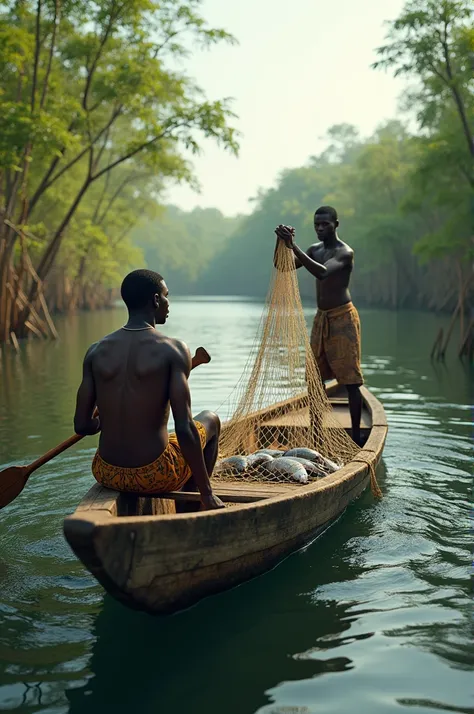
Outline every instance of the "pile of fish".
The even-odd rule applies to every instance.
[[[261,480],[286,481],[291,480],[303,484],[309,483],[309,479],[321,478],[338,470],[341,466],[311,449],[301,447],[288,450],[262,449],[247,456],[236,455],[217,461],[214,471],[216,476]]]

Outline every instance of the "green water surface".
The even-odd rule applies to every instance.
[[[433,315],[362,310],[364,374],[369,387],[385,406],[389,422],[389,434],[378,476],[385,498],[377,504],[367,491],[323,537],[267,574],[172,617],[153,617],[127,610],[108,596],[75,558],[62,536],[62,517],[71,512],[91,484],[90,465],[96,442],[90,437],[35,473],[21,497],[0,513],[0,711],[90,714],[138,712],[142,714],[291,714],[394,714],[474,711],[473,648],[469,575],[471,560],[472,415],[471,374],[453,356],[445,366],[431,365],[428,352],[441,320]],[[30,461],[72,433],[72,417],[84,351],[90,343],[123,324],[125,313],[120,309],[59,319],[60,342],[29,341],[18,354],[5,349],[0,365],[0,466]],[[193,410],[218,409],[236,383],[247,360],[263,307],[252,300],[175,299],[166,331],[187,341],[192,349],[204,344],[214,359],[192,375]]]

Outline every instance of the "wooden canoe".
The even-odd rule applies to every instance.
[[[153,613],[170,613],[191,606],[205,596],[228,589],[272,568],[287,555],[309,543],[341,515],[348,505],[362,493],[369,483],[369,463],[375,467],[380,460],[387,432],[385,412],[379,401],[364,386],[363,397],[362,433],[369,435],[365,446],[352,461],[335,473],[308,485],[271,483],[215,484],[215,492],[231,507],[217,511],[176,513],[176,502],[185,500],[196,501],[197,495],[176,492],[153,497],[119,493],[94,484],[74,513],[63,521],[65,537],[76,555],[109,593],[127,606]],[[345,391],[331,383],[328,393],[336,416],[345,429],[351,428]],[[263,420],[276,425],[271,406]]]

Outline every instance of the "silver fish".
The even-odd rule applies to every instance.
[[[270,449],[261,449],[254,453],[257,454],[266,454],[272,457],[273,458],[278,458],[284,455],[284,450]]]
[[[288,457],[284,456],[285,460],[289,460],[294,461],[301,464],[305,469],[310,476],[319,477],[323,477],[327,475],[327,473],[322,467],[315,463],[306,459],[298,457]]]
[[[252,454],[247,457],[247,462],[249,467],[255,467],[265,463],[273,460],[272,456],[269,454],[261,452],[257,452]]]
[[[231,473],[244,473],[247,469],[247,457],[235,455],[227,458],[220,461],[216,464],[216,471]]]
[[[284,456],[289,457],[302,458],[322,465],[324,459],[318,452],[312,449],[307,448],[303,447],[296,447],[298,448],[293,448],[285,452]]]
[[[308,475],[305,469],[301,464],[294,460],[282,457],[265,464],[266,469],[272,474],[282,476],[293,480],[302,484],[308,484]]]
[[[341,465],[338,464],[331,460],[326,457],[322,457],[323,459],[324,465],[330,473],[333,473],[341,468]]]

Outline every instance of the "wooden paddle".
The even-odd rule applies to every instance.
[[[0,472],[0,509],[4,508],[16,498],[24,488],[30,475],[39,468],[64,451],[85,437],[75,434],[64,441],[28,465],[9,467]],[[210,363],[211,357],[203,347],[198,347],[192,360],[191,370],[201,364]],[[93,416],[96,417],[99,412],[95,409]]]

